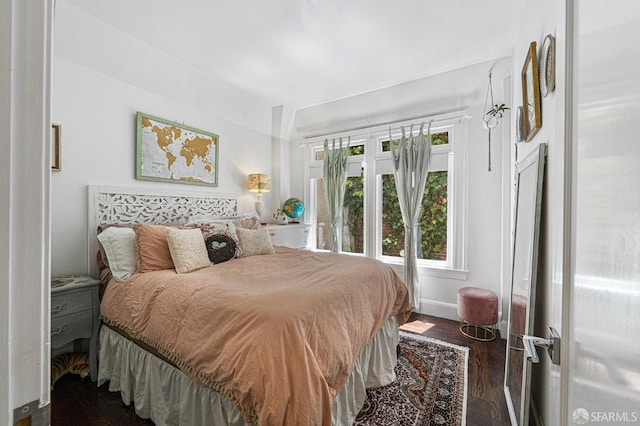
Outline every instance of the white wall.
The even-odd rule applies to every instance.
[[[530,143],[519,143],[512,153],[512,161],[523,159],[540,143],[548,143],[542,211],[539,264],[537,286],[534,335],[547,338],[546,326],[554,326],[562,336],[562,319],[564,219],[565,129],[565,54],[566,50],[565,23],[565,3],[552,0],[528,0],[517,38],[514,54],[513,70],[514,80],[512,105],[522,105],[522,89],[519,78],[531,41],[536,41],[539,55],[544,38],[548,33],[556,36],[556,90],[547,97],[541,98],[542,126]],[[541,363],[533,366],[532,373],[532,398],[541,418],[545,424],[556,424],[560,416],[560,368],[551,363],[548,357],[540,355]]]
[[[53,100],[52,121],[62,125],[62,172],[52,173],[52,276],[87,272],[87,185],[93,184],[164,188],[178,191],[186,185],[135,181],[135,153],[136,143],[135,114],[140,111],[216,133],[220,136],[219,187],[213,188],[189,185],[187,189],[239,194],[239,211],[253,211],[254,196],[246,191],[246,177],[250,172],[272,173],[271,106],[262,100],[251,98],[240,90],[211,80],[202,73],[151,47],[61,0],[56,3],[53,72]],[[270,198],[265,196],[265,213],[273,210]]]
[[[510,99],[505,99],[503,83],[506,79],[510,81],[511,63],[510,58],[502,58],[462,69],[298,111],[294,123],[294,128],[297,133],[291,145],[291,195],[304,195],[303,149],[299,145],[302,136],[312,137],[357,128],[444,112],[466,107],[472,118],[466,121],[467,131],[466,169],[464,174],[466,181],[467,218],[461,229],[464,233],[466,265],[468,273],[465,280],[444,277],[436,271],[425,272],[420,276],[421,288],[421,312],[433,315],[457,320],[457,290],[467,285],[493,290],[499,297],[503,297],[502,272],[503,240],[509,236],[503,234],[503,181],[508,181],[509,157],[503,155],[504,138],[508,136],[509,113],[492,135],[492,172],[487,171],[488,132],[481,125],[489,72],[493,66],[493,89],[496,102],[510,103]],[[457,215],[457,219],[464,222],[462,215]],[[503,137],[505,125],[507,136]]]

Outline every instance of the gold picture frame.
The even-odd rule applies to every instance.
[[[52,123],[51,146],[51,167],[52,171],[61,171],[61,124]]]
[[[542,125],[542,121],[540,101],[540,93],[539,74],[537,58],[537,46],[535,41],[530,43],[529,50],[521,72],[522,84],[524,133],[525,141],[527,142],[531,141]]]

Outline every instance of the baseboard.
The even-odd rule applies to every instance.
[[[443,302],[432,300],[424,299],[420,299],[420,306],[418,312],[422,314],[429,315],[441,318],[450,319],[450,320],[459,321],[456,304]]]

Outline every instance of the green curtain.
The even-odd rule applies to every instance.
[[[336,139],[333,139],[331,149],[329,149],[329,142],[325,138],[324,145],[324,156],[323,179],[327,207],[331,222],[331,230],[332,238],[331,251],[336,253],[341,251],[342,247],[342,215],[347,176],[347,161],[349,152],[350,138],[348,140],[346,146],[343,147],[343,142],[341,137],[336,148]]]
[[[420,237],[419,228],[420,210],[427,178],[431,151],[431,138],[430,131],[431,121],[427,127],[427,136],[424,135],[424,122],[420,127],[419,134],[414,138],[411,125],[408,138],[405,134],[405,127],[401,128],[402,136],[396,148],[390,133],[390,139],[394,168],[394,178],[405,229],[404,254],[404,280],[409,292],[409,297],[414,309],[419,308],[420,292],[417,260]]]

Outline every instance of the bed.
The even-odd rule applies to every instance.
[[[125,404],[134,403],[137,414],[160,425],[329,424],[351,424],[364,403],[367,388],[382,386],[393,381],[399,325],[408,319],[410,308],[406,288],[391,268],[373,259],[268,246],[255,250],[246,237],[257,240],[261,232],[259,225],[242,228],[245,217],[237,214],[237,197],[199,192],[174,194],[108,187],[89,187],[89,253],[94,260],[101,249],[95,236],[97,227],[136,228],[137,271],[124,279],[109,279],[102,298],[98,385],[109,382],[109,391],[120,392]],[[195,228],[194,217],[236,223],[241,253],[230,260],[186,270],[174,242],[203,231],[202,219]],[[144,232],[162,223],[176,269],[144,269]],[[106,275],[93,260],[89,266],[93,276]],[[200,255],[182,256],[190,267]]]

